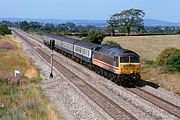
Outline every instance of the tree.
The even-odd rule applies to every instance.
[[[0,35],[4,35],[3,36],[5,35],[4,31],[0,28]]]
[[[111,30],[111,36],[114,36],[115,34],[115,29],[118,25],[118,20],[115,16],[111,16],[109,20],[107,20],[107,23],[109,24],[108,28],[109,26]]]
[[[105,37],[104,33],[101,31],[95,30],[91,30],[88,34],[87,41],[98,44],[102,44],[100,43],[102,42],[104,37]]]
[[[6,26],[8,25],[0,25],[0,35],[11,34],[11,30]]]
[[[19,23],[19,25],[21,29],[26,31],[27,29],[28,31],[29,23],[27,21],[23,21]]]
[[[109,23],[113,23],[113,25],[117,25],[120,29],[126,30],[128,32],[128,36],[129,36],[132,29],[137,29],[139,31],[143,29],[144,27],[143,19],[141,18],[143,18],[145,14],[142,10],[136,9],[128,9],[130,10],[125,10],[119,13],[117,13],[113,15],[112,16],[109,21],[113,21],[112,20],[114,21]]]
[[[118,42],[108,40],[108,41],[103,42],[102,45],[109,45],[109,46],[121,48],[120,44],[116,43]]]

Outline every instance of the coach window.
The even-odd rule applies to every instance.
[[[70,45],[72,44],[68,44],[68,49],[71,50],[71,49]]]
[[[82,48],[81,51],[82,54],[85,55],[85,49]]]
[[[90,50],[87,50],[87,56],[89,56]]]
[[[76,52],[81,53],[81,48],[77,46],[76,45],[75,50]]]

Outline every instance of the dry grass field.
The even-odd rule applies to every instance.
[[[51,106],[43,95],[41,90],[38,86],[38,82],[39,82],[41,78],[40,77],[39,72],[35,65],[33,65],[32,61],[25,55],[21,49],[20,45],[13,36],[9,35],[7,36],[0,36],[0,119],[3,120],[54,120],[58,120],[59,118],[58,114]],[[14,71],[18,69],[21,73],[21,82],[18,80],[14,78]]]
[[[105,41],[110,40],[115,41],[121,45],[121,47],[136,51],[138,53],[139,53],[142,59],[155,60],[156,60],[156,58],[160,53],[160,52],[166,48],[171,47],[180,48],[180,35],[160,35],[158,36],[131,36],[113,37],[107,37],[103,40]]]
[[[115,41],[121,45],[121,47],[129,49],[135,51],[140,54],[141,59],[152,60],[154,60],[155,61],[160,52],[166,48],[171,47],[180,48],[180,35],[161,35],[157,36],[131,36],[113,37],[107,37],[103,40],[106,41],[108,40]],[[160,69],[158,66],[154,67],[150,65],[151,66],[143,64],[142,63],[142,68],[141,75],[143,80],[149,81],[155,83],[164,88],[170,91],[172,91],[180,95],[180,75],[179,73],[173,74],[167,74],[161,73]]]

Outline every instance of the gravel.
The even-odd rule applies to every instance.
[[[175,105],[180,107],[180,96],[175,94],[172,92],[166,90],[162,88],[155,89],[155,88],[148,86],[144,86],[146,87],[141,88],[159,97],[164,99],[165,100],[171,103],[175,104]]]
[[[87,80],[89,83],[100,91],[105,94],[115,102],[121,106],[122,108],[126,109],[129,113],[133,115],[138,119],[177,119],[177,118],[163,110],[156,106],[137,96],[130,92],[129,92],[122,87],[117,85],[94,73],[86,68],[82,67],[82,66],[72,62],[72,60],[70,60],[64,57],[65,56],[57,55],[59,56],[62,63],[63,64],[65,64],[67,68],[76,73],[80,77]],[[79,72],[80,71],[82,72]]]
[[[49,72],[49,66],[41,60],[33,53],[29,50],[25,50],[31,57],[32,59],[36,60],[35,64],[38,65],[41,70],[41,75],[43,79],[42,83],[40,85],[50,100],[52,104],[58,110],[60,114],[63,118],[68,120],[75,119],[89,119],[87,120],[94,119],[92,120],[98,119],[102,120],[109,119],[107,120],[113,119],[108,115],[92,101],[77,88],[61,74],[57,72],[54,79],[47,79]],[[80,77],[87,80],[88,84],[89,83],[107,96],[112,100],[131,114],[135,117],[140,120],[152,120],[156,119],[165,120],[176,120],[177,118],[156,106],[143,99],[136,95],[128,91],[124,88],[115,84],[108,80],[98,75],[84,67],[63,56],[58,54],[62,63],[63,64],[75,73]],[[146,86],[142,89],[144,89],[158,96],[179,106],[180,104],[180,97],[173,94],[163,89],[156,89]]]
[[[33,50],[29,48],[29,46],[25,44],[22,40],[18,39],[20,42],[22,47],[25,52],[32,60],[35,65],[40,69],[42,81],[39,86],[41,87],[45,95],[49,98],[50,102],[53,106],[59,113],[59,114],[63,119],[68,120],[112,120],[112,118],[100,108],[90,99],[68,80],[60,73],[59,72],[55,70],[54,73],[54,78],[52,79],[48,79],[49,74],[49,66],[50,65],[45,62],[38,56],[36,54]]]

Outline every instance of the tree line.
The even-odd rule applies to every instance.
[[[47,23],[43,24],[45,23],[35,22],[29,22],[25,21],[17,22],[2,21],[1,23],[0,21],[0,24],[6,25],[12,27],[20,28],[21,29],[28,32],[38,32],[55,33],[61,32],[64,33],[86,33],[90,30],[93,29],[97,29],[97,27],[92,25],[77,25],[73,23],[69,22],[61,24],[57,24]]]
[[[110,17],[107,21],[107,26],[101,27],[99,27],[91,25],[77,25],[73,23],[69,22],[61,24],[44,23],[36,22],[26,22],[28,21],[14,22],[4,21],[0,22],[0,24],[9,26],[14,27],[16,27],[28,32],[49,33],[53,33],[63,35],[71,35],[75,36],[82,37],[86,40],[96,43],[101,43],[104,37],[112,35],[112,36],[117,35],[141,35],[162,34],[180,34],[180,27],[164,27],[160,26],[152,27],[144,26],[144,23],[143,18],[145,15],[144,11],[139,9],[130,9],[128,10],[124,10],[118,13],[116,13],[110,16]]]

